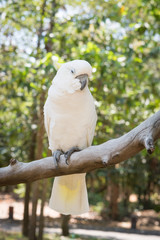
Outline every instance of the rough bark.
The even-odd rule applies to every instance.
[[[94,146],[89,147],[79,152],[73,153],[70,159],[69,165],[66,165],[64,155],[61,156],[58,168],[55,164],[52,157],[48,157],[43,159],[37,160],[27,163],[18,162],[17,160],[13,159],[10,161],[10,165],[6,167],[0,169],[0,186],[17,184],[20,183],[32,182],[41,179],[69,174],[89,172],[96,169],[100,168],[104,168],[108,166],[114,165],[130,158],[135,155],[143,149],[146,148],[147,152],[151,154],[154,150],[154,142],[160,138],[160,111],[159,111],[143,122],[138,126],[129,132],[122,136],[118,138],[110,140],[100,145]]]

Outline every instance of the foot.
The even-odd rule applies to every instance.
[[[70,149],[66,152],[65,151],[65,155],[64,155],[66,160],[66,164],[69,165],[68,161],[70,157],[72,154],[73,153],[81,150],[77,147],[73,147]]]
[[[57,150],[53,152],[53,158],[56,168],[58,165],[58,163],[60,159],[60,156],[64,154],[65,153],[61,150]]]

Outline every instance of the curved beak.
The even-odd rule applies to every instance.
[[[83,90],[87,84],[88,80],[88,75],[86,74],[82,74],[76,77],[76,78],[80,80],[81,86],[80,90]]]

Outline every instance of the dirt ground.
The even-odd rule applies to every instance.
[[[129,218],[126,218],[123,222],[113,221],[103,221],[102,217],[98,216],[96,212],[91,212],[84,214],[80,216],[72,216],[70,222],[70,228],[74,230],[82,229],[102,231],[116,231],[129,233],[133,232],[143,234],[143,233],[148,234],[160,235],[160,215],[152,210],[148,210],[142,211],[136,213],[138,221],[137,222],[137,230],[131,230],[131,223]],[[4,195],[0,195],[0,229],[4,229],[9,227],[16,231],[21,227],[23,216],[23,201],[18,199],[14,199],[11,195],[7,194],[2,194]],[[61,221],[60,214],[49,208],[47,203],[44,210],[45,222],[46,231],[50,231],[51,228],[60,229]],[[14,210],[14,221],[8,220],[8,215],[10,205]],[[39,214],[40,210],[40,204],[38,204],[37,214]],[[31,211],[31,205],[30,208]]]

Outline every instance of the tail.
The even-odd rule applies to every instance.
[[[57,177],[55,178],[53,186],[50,200],[49,205],[51,208],[63,214],[68,215],[70,214],[75,215],[81,214],[86,212],[89,211],[89,207],[88,200],[86,185],[85,178],[85,173],[81,174],[77,174],[64,176]]]

